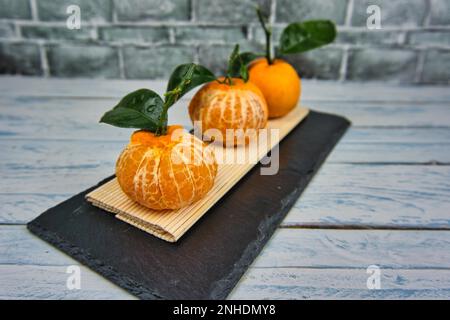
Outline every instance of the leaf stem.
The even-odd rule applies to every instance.
[[[167,133],[167,129],[168,111],[169,107],[178,100],[178,93],[179,88],[176,88],[173,90],[165,93],[165,97],[163,106],[163,110],[162,110],[158,128],[157,129],[155,133],[156,136],[164,135]]]
[[[220,84],[226,84],[232,86],[230,85],[234,85],[234,83],[231,76],[227,74],[224,78],[225,79],[221,80],[218,78],[215,79],[215,81],[216,81]]]
[[[163,106],[163,108],[160,121],[160,125],[157,129],[155,133],[155,137],[156,136],[166,135],[167,131],[167,122],[169,105],[166,100]]]
[[[266,58],[269,65],[273,64],[272,53],[272,42],[271,44],[272,36],[272,27],[266,23],[266,18],[263,14],[259,5],[256,9],[259,21],[264,31],[266,39]]]
[[[226,79],[225,79],[228,83],[228,85],[232,86],[234,84],[230,75],[227,75]]]
[[[167,131],[168,109],[175,103],[177,102],[180,97],[180,95],[186,87],[191,81],[192,76],[195,68],[191,66],[184,75],[184,79],[172,90],[168,91],[164,94],[165,98],[164,99],[163,109],[161,115],[159,126],[155,133],[156,136],[165,135]]]

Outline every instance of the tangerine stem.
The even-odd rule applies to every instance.
[[[222,81],[216,78],[216,81],[220,84],[226,84],[232,86],[230,85],[234,85],[234,84],[231,77],[228,75],[226,75]]]
[[[270,25],[268,27],[265,20],[266,20],[259,6],[256,9],[259,21],[264,31],[266,39],[266,58],[269,65],[271,65],[273,61],[272,58],[272,42],[271,44],[272,36],[272,28]]]

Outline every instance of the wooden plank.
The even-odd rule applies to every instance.
[[[327,159],[328,163],[392,163],[403,164],[436,163],[449,163],[450,159],[450,129],[446,128],[358,128],[352,127],[346,134]]]
[[[319,111],[333,113],[337,113],[348,118],[354,126],[389,127],[449,127],[450,123],[450,106],[448,102],[429,104],[425,102],[420,104],[386,102],[388,103],[366,102],[354,102],[350,101],[336,102],[319,102],[310,106],[310,108]]]
[[[119,98],[132,91],[142,88],[149,88],[160,94],[164,93],[167,83],[165,80],[144,80],[94,79],[64,79],[50,78],[46,79],[42,78],[20,77],[0,76],[0,95],[12,97],[79,97],[83,98],[87,97],[98,98]]]
[[[365,269],[358,270],[352,269],[300,269],[296,268],[278,269],[271,268],[265,269],[251,268],[228,298],[230,299],[450,299],[450,285],[448,281],[450,274],[449,270],[382,270],[381,277],[381,290],[369,290],[365,287],[368,275]],[[0,299],[134,299],[134,297],[108,282],[88,269],[81,267],[81,290],[68,290],[66,286],[67,276],[66,267],[56,266],[0,265]]]
[[[116,128],[105,124],[98,123],[101,116],[119,101],[115,99],[96,100],[90,99],[50,99],[46,98],[32,99],[20,99],[0,98],[0,138],[9,139],[25,138],[48,139],[93,140],[127,140],[133,130]],[[315,110],[344,115],[350,119],[354,127],[362,126],[367,127],[373,126],[380,127],[450,127],[450,108],[448,103],[424,104],[413,105],[409,104],[388,103],[384,104],[363,102],[359,103],[345,102],[316,102],[307,106]],[[183,99],[170,109],[169,114],[170,122],[181,124],[188,128],[192,128],[187,111],[188,100]]]
[[[426,144],[421,145],[387,144],[372,145],[358,144],[342,144],[332,153],[328,159],[329,163],[356,164],[390,164],[417,165],[421,164],[428,165],[428,164],[435,165],[437,164],[446,165],[450,164],[450,158],[448,152],[449,144],[426,145]]]
[[[368,228],[441,228],[450,229],[450,218],[447,211],[450,206],[450,167],[446,166],[361,165],[333,165],[329,164],[323,167],[303,194],[283,222],[283,226],[299,226],[342,227],[353,228],[357,227]]]
[[[26,229],[26,226],[18,226],[0,225],[0,265],[27,265],[50,266],[65,266],[78,264],[78,262],[62,252],[51,246],[46,242],[35,236]]]
[[[118,103],[117,99],[98,100],[94,99],[59,99],[37,98],[30,99],[20,98],[8,99],[0,98],[0,138],[12,139],[19,138],[54,139],[103,140],[127,140],[134,129],[121,129],[105,124],[99,124],[100,117]],[[170,122],[192,127],[188,116],[186,103],[180,102],[169,110]]]
[[[49,208],[54,206],[70,197],[70,194],[0,194],[0,224],[24,224],[30,221]]]
[[[67,286],[68,277],[72,274],[67,273],[67,266],[6,265],[0,265],[0,299],[18,299],[22,300],[27,299],[53,299],[57,300],[64,299],[81,299],[86,300],[97,299],[101,300],[122,299],[135,299],[132,295],[104,279],[86,267],[80,266],[81,283],[81,288],[69,290]]]
[[[0,160],[0,169],[2,174],[15,173],[25,175],[34,171],[50,171],[63,173],[78,172],[89,170],[101,169],[103,167],[107,167],[110,173],[114,170],[115,163],[121,151],[125,148],[127,141],[95,141],[91,142],[77,141],[64,141],[52,140],[48,141],[32,140],[0,140],[0,147],[3,151]]]
[[[450,231],[409,231],[387,230],[331,230],[309,229],[278,229],[251,267],[258,268],[345,268],[350,269],[355,268],[364,269],[373,264],[386,269],[450,269]],[[76,264],[74,260],[28,232],[24,226],[8,226],[2,225],[0,229],[0,264],[23,265],[37,265],[64,266]]]
[[[365,287],[368,275],[365,269],[300,269],[296,268],[278,269],[271,268],[265,269],[251,268],[228,298],[230,299],[450,299],[449,271],[429,269],[425,270],[381,270],[381,290],[369,290]],[[68,290],[66,286],[67,276],[66,267],[56,266],[0,265],[0,299],[134,299],[134,297],[108,282],[88,269],[81,267],[81,290]]]
[[[259,299],[263,298],[286,299],[342,298],[450,298],[450,253],[448,249],[450,242],[450,233],[443,231],[313,230],[279,229],[258,258],[240,282],[230,297],[234,299]],[[0,226],[0,298],[20,298],[69,299],[130,298],[129,295],[86,268],[81,267],[81,290],[67,290],[66,285],[67,278],[66,267],[78,264],[69,257],[46,244],[29,233],[22,226]],[[374,264],[381,267],[381,290],[368,290],[366,286],[367,277],[366,268]]]
[[[351,128],[336,147],[328,159],[328,163],[418,163],[437,162],[446,163],[450,162],[450,129],[377,129]],[[94,140],[90,141],[76,140],[49,140],[27,139],[0,139],[0,148],[3,152],[0,162],[0,170],[13,171],[50,169],[84,170],[93,167],[107,166],[112,169],[118,155],[126,144],[128,140]]]
[[[46,176],[54,182],[54,175],[60,176],[66,183],[74,180],[62,178],[74,170],[75,176],[80,174],[86,177],[90,182],[94,183],[103,178],[100,174],[110,175],[114,169],[114,161],[121,149],[125,145],[125,141],[60,141],[12,140],[0,139],[0,148],[3,152],[0,161],[0,174],[6,177],[7,173],[30,178],[30,172],[41,171],[43,177],[36,177],[43,186]],[[326,163],[371,163],[375,162],[386,163],[424,163],[434,161],[448,163],[450,159],[450,129],[421,129],[351,128],[329,157]],[[35,217],[41,212],[68,198],[72,194],[60,189],[64,194],[0,194],[0,223],[25,223]],[[344,203],[337,198],[329,197],[324,200],[318,197],[311,199],[310,195],[301,199],[302,211],[310,208],[306,216],[315,216],[321,206],[326,212],[331,210],[339,204],[339,211],[355,211],[351,202],[349,208],[344,210]],[[75,185],[79,189],[72,192],[77,192],[89,186],[86,182],[83,186]],[[88,169],[92,167],[87,176],[80,172]],[[298,212],[287,217],[302,215]],[[95,169],[104,167],[97,174]],[[54,173],[48,174],[44,171],[49,170]],[[289,221],[292,223],[300,221]]]
[[[450,296],[450,270],[402,270],[382,269],[380,279],[381,290],[368,290],[367,285],[367,280],[370,275],[366,273],[366,269],[311,269],[295,268],[277,269],[270,268],[266,269],[252,269],[244,277],[228,298],[233,299],[255,299],[259,300],[266,299],[443,299],[448,300]]]
[[[450,198],[450,166],[380,165],[352,165],[327,163],[313,180],[283,222],[284,227],[301,226],[339,227],[416,228],[450,228],[450,220],[448,213]],[[0,223],[23,223],[38,215],[52,204],[56,204],[59,200],[88,188],[113,172],[114,163],[112,162],[75,169],[71,167],[50,168],[43,166],[28,167],[24,169],[7,170],[1,169],[0,191],[1,193],[0,202],[2,209],[0,213]]]
[[[365,269],[370,265],[376,265],[384,269],[450,269],[450,232],[446,231],[380,230],[336,230],[314,229],[278,229],[266,247],[251,266],[261,268],[286,268],[290,267],[307,268],[354,268]]]
[[[44,195],[48,194],[52,195],[74,195],[94,185],[100,181],[114,173],[113,168],[103,166],[96,168],[91,166],[81,170],[62,169],[42,170],[32,170],[20,173],[12,171],[6,173],[2,170],[0,185],[0,194],[6,195],[13,194],[22,194],[22,200],[26,199],[28,195]]]
[[[413,143],[347,143],[341,142],[330,155],[328,159],[328,163],[349,163],[362,164],[366,163],[387,164],[450,164],[450,143],[417,144]]]
[[[378,144],[382,143],[389,144],[413,144],[419,147],[423,144],[444,143],[450,143],[450,129],[446,128],[387,128],[379,127],[375,128],[359,127],[351,127],[340,142],[339,145],[346,143],[350,143],[354,144],[358,143],[365,144]]]
[[[150,88],[159,93],[163,92],[166,86],[167,80],[113,80],[91,79],[44,79],[40,78],[1,76],[0,81],[0,96],[42,96],[65,97],[110,97],[119,98],[128,92],[142,88]],[[330,100],[351,101],[399,101],[422,102],[450,101],[450,93],[447,86],[405,86],[381,83],[367,83],[302,80],[302,100],[326,101]],[[187,95],[192,97],[194,91]]]

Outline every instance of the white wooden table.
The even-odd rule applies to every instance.
[[[357,298],[450,298],[450,91],[448,87],[401,87],[382,84],[349,84],[303,81],[303,104],[317,110],[341,114],[349,118],[353,124],[286,218],[282,225],[232,293],[230,298],[274,299]],[[125,144],[131,131],[98,124],[99,117],[129,91],[147,86],[162,92],[164,81],[54,80],[2,77],[0,84],[0,299],[35,298],[65,299],[134,298],[127,293],[85,267],[81,267],[81,290],[70,290],[66,288],[67,267],[79,263],[27,232],[25,224],[48,208],[87,188],[113,172],[116,157]],[[170,121],[190,126],[186,110],[187,97],[172,108]],[[367,267],[376,264],[380,269],[381,290],[368,290],[367,285]]]

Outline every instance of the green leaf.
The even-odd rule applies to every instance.
[[[156,131],[161,125],[167,125],[161,117],[162,115],[164,102],[158,94],[148,89],[140,89],[125,96],[114,108],[103,115],[100,121],[117,127],[145,129],[152,131]]]
[[[238,77],[241,76],[242,72],[244,71],[243,66],[247,66],[254,60],[261,57],[264,57],[264,54],[259,54],[251,52],[242,52],[244,53],[240,53],[238,59],[236,59],[231,69],[231,71],[230,76],[234,77]],[[248,74],[248,69],[247,72]]]
[[[214,81],[216,78],[212,72],[203,66],[192,63],[184,64],[178,66],[172,73],[169,80],[166,92],[166,102],[169,108],[171,106],[185,94],[192,89],[202,84],[209,82]]]
[[[243,64],[247,65],[251,62],[258,58],[264,57],[264,53],[263,53],[244,52],[240,54],[240,58]]]
[[[241,65],[239,58],[239,46],[240,45],[236,44],[229,58],[228,62],[227,75],[232,76],[232,74],[235,68],[238,67],[238,71],[240,69],[240,65]]]
[[[247,52],[239,53],[239,45],[236,45],[230,57],[229,62],[227,74],[230,77],[238,77],[242,78],[246,83],[249,77],[248,72],[248,64],[254,60],[259,57],[264,56],[264,54],[256,54],[251,52]]]
[[[336,33],[337,33],[335,25],[332,21],[326,20],[312,20],[299,23],[294,23],[290,24],[284,29],[280,39],[280,52],[283,54],[290,54],[303,52],[317,48],[333,42],[336,37]]]
[[[247,65],[246,64],[242,64],[240,68],[240,77],[245,81],[243,82],[247,82],[249,78],[249,74]]]

